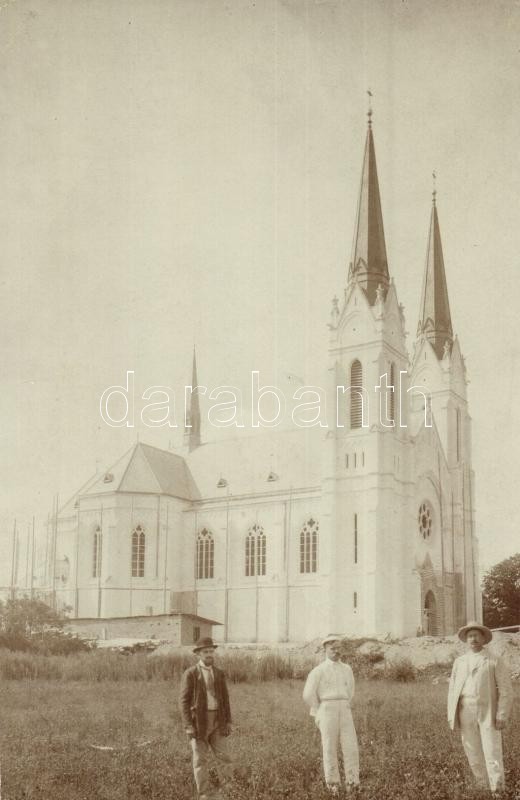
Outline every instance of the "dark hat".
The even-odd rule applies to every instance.
[[[205,648],[211,648],[216,649],[218,646],[214,643],[212,639],[208,637],[200,638],[196,643],[195,647],[193,648],[193,652],[196,653]]]
[[[458,632],[458,636],[461,641],[465,642],[468,632],[475,629],[481,632],[487,645],[492,639],[492,631],[485,626],[475,621],[471,621],[461,628],[460,628]]]

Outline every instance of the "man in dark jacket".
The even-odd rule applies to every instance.
[[[219,760],[229,764],[232,760],[228,752],[226,738],[231,732],[231,718],[229,698],[224,672],[214,666],[214,652],[217,647],[209,637],[198,640],[193,652],[200,657],[198,663],[184,671],[181,682],[180,703],[183,724],[192,748],[194,776],[200,800],[210,800],[207,761],[210,748]]]

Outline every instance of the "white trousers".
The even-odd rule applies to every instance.
[[[483,789],[489,788],[493,791],[504,788],[505,783],[503,761],[501,732],[492,727],[484,727],[479,724],[477,716],[477,704],[469,701],[461,701],[459,705],[459,719],[462,742],[468,761],[479,787]]]
[[[322,743],[323,757],[323,765],[325,780],[328,785],[340,784],[340,777],[338,759],[338,747],[341,746],[346,784],[359,784],[359,758],[357,738],[349,703],[345,700],[321,701],[316,717],[316,722],[320,730]]]

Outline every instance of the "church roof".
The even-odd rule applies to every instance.
[[[349,270],[349,280],[355,277],[365,291],[372,306],[375,302],[377,288],[380,283],[386,291],[389,284],[389,276],[380,197],[373,135],[371,124],[371,112],[369,112],[369,121],[364,154],[361,183],[354,237],[352,255]]]
[[[105,494],[117,492],[163,494],[192,501],[204,498],[221,498],[227,495],[270,494],[284,491],[313,489],[321,485],[322,449],[324,432],[318,428],[294,428],[286,430],[267,431],[261,430],[203,444],[184,456],[139,442],[130,449],[103,474],[90,481],[75,497]]]
[[[445,344],[451,345],[453,341],[453,331],[452,327],[439,224],[434,192],[430,221],[425,270],[422,291],[420,313],[417,335],[424,334],[434,349],[439,360],[443,357]]]
[[[318,428],[295,428],[285,430],[268,431],[262,430],[204,444],[188,455],[189,467],[202,497],[208,498],[253,494],[271,494],[275,492],[314,488],[321,485],[322,459],[324,431]]]
[[[198,492],[189,469],[183,457],[177,454],[138,442],[121,458],[82,493],[87,495],[103,493],[122,492],[164,494],[185,499],[192,500],[198,498]]]

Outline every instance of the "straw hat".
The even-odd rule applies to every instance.
[[[481,632],[484,638],[484,643],[487,644],[491,641],[493,635],[491,630],[485,626],[475,621],[471,621],[458,630],[458,636],[461,641],[466,642],[467,633],[471,630],[477,630]]]
[[[326,644],[334,642],[340,642],[343,637],[339,634],[328,634],[322,641],[322,645],[324,648]]]

